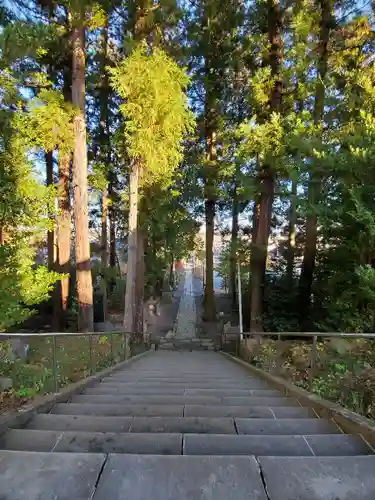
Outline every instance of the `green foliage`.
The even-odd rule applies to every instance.
[[[9,138],[5,137],[0,146],[0,230],[4,241],[0,248],[0,330],[4,330],[28,317],[33,312],[28,308],[45,300],[59,276],[57,273],[49,273],[45,267],[34,267],[35,250],[31,245],[31,234],[35,237],[48,227],[50,223],[47,214],[52,207],[53,191],[37,183],[33,177],[30,163],[26,160],[27,148],[27,142],[17,130],[13,129]]]
[[[167,186],[170,182],[172,172],[182,159],[182,138],[192,129],[193,119],[187,107],[186,97],[183,91],[188,83],[188,78],[178,65],[161,50],[155,48],[150,54],[145,47],[140,46],[116,68],[109,68],[112,84],[124,102],[120,106],[125,119],[125,138],[127,142],[129,156],[136,160],[140,160],[143,168],[143,180],[145,184],[150,184],[163,181]]]
[[[21,134],[31,148],[39,148],[46,152],[52,151],[57,147],[62,154],[71,152],[73,148],[74,136],[73,126],[74,110],[73,106],[69,103],[65,102],[62,94],[53,90],[49,90],[43,89],[35,98],[29,101],[27,110],[22,113],[21,107],[14,118],[14,126]]]
[[[290,341],[284,340],[280,345],[273,340],[267,339],[261,344],[254,343],[250,351],[244,351],[242,355],[249,356],[252,363],[266,370],[275,372],[290,381],[324,398],[338,403],[349,409],[371,418],[375,418],[375,407],[373,403],[375,392],[375,375],[374,371],[375,353],[372,340],[356,339],[334,338],[317,343],[317,358],[314,372],[311,377],[311,342],[294,340]]]

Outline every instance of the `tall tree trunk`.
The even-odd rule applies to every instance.
[[[320,176],[315,172],[311,172],[308,187],[308,201],[309,211],[306,222],[306,238],[300,280],[300,307],[301,329],[306,325],[310,315],[311,295],[317,247],[317,224],[316,205],[318,200],[321,184]],[[321,15],[319,41],[318,47],[319,57],[317,64],[317,72],[314,111],[314,122],[317,127],[321,127],[324,114],[325,90],[325,81],[328,69],[328,45],[331,31],[333,24],[333,9],[332,0],[317,0],[317,3],[320,8]]]
[[[256,237],[252,244],[251,267],[251,300],[250,323],[250,331],[262,331],[263,327],[262,321],[264,281],[267,259],[269,234],[270,230],[275,181],[274,173],[270,165],[264,164],[257,177],[259,197],[259,216],[256,231]],[[269,55],[269,63],[271,70],[271,76],[274,80],[274,84],[271,91],[270,102],[270,113],[281,111],[282,89],[282,82],[279,76],[282,54],[281,23],[281,18],[278,0],[267,0],[268,16],[268,32],[270,48]]]
[[[211,322],[216,321],[216,308],[214,290],[214,281],[213,277],[214,271],[213,253],[214,235],[215,203],[215,182],[217,162],[216,127],[216,101],[214,97],[212,88],[213,84],[208,77],[206,92],[205,113],[205,136],[206,164],[204,167],[204,184],[206,233],[205,236],[205,257],[206,261],[205,272],[204,314],[204,320]],[[206,72],[210,76],[209,61],[209,56],[206,62]]]
[[[72,102],[77,109],[77,113],[74,118],[75,146],[74,145],[73,169],[74,211],[76,240],[75,244],[76,262],[76,282],[78,305],[78,325],[80,331],[93,331],[93,294],[91,270],[89,228],[88,221],[88,206],[87,157],[85,111],[85,39],[84,16],[82,12],[76,17],[72,33],[72,48],[73,52],[72,67]]]
[[[110,204],[108,211],[109,221],[109,266],[113,269],[115,269],[117,264],[116,249],[116,222],[115,218],[114,197],[114,182],[113,173],[109,171],[108,198],[109,196]]]
[[[133,159],[131,166],[129,185],[130,194],[129,203],[128,234],[128,250],[126,285],[124,319],[124,326],[125,332],[134,334],[135,330],[136,298],[137,255],[137,246],[138,208],[139,171],[139,162]]]
[[[67,325],[67,319],[70,285],[71,261],[71,211],[70,188],[71,160],[71,154],[59,149],[58,154],[58,213],[56,221],[56,260],[58,272],[66,275],[57,284],[55,291],[54,323],[57,331],[64,331]],[[64,81],[63,85],[64,99],[67,102],[71,102],[72,98],[70,82],[71,76],[72,59],[71,54],[67,56],[66,65],[63,77]]]
[[[55,268],[56,255],[55,248],[55,231],[53,226],[47,233],[47,244],[48,266],[48,270],[54,270]],[[48,187],[54,185],[54,179],[53,170],[54,164],[53,155],[53,151],[50,151],[45,154],[46,168],[46,183]],[[50,222],[53,222],[53,216],[50,212],[49,216]]]
[[[232,199],[232,224],[231,235],[230,258],[229,287],[229,292],[231,299],[232,308],[232,312],[236,310],[237,306],[236,280],[237,270],[237,259],[238,243],[239,221],[239,206],[237,194],[237,186],[235,185],[233,190]]]
[[[104,188],[101,193],[101,262],[104,269],[108,266],[108,223],[107,219],[108,215],[108,203],[107,192]]]
[[[58,165],[58,192],[59,190],[58,205],[59,213],[57,217],[57,233],[56,237],[57,249],[57,270],[66,275],[58,283],[56,294],[56,313],[59,329],[63,331],[67,325],[67,319],[69,292],[70,287],[69,284],[71,268],[70,258],[71,256],[71,213],[70,190],[70,170],[71,162],[70,155],[60,151]]]
[[[215,321],[216,317],[216,308],[214,292],[214,281],[213,277],[214,269],[213,254],[214,232],[215,203],[213,199],[205,199],[205,210],[206,232],[205,238],[206,240],[206,246],[205,291],[205,308],[204,319],[207,321]]]
[[[102,31],[101,41],[102,45],[101,50],[101,77],[99,99],[100,116],[99,121],[100,149],[100,159],[107,177],[107,169],[109,168],[110,152],[109,120],[108,119],[109,95],[109,81],[106,69],[108,58],[108,16]],[[107,186],[101,191],[101,261],[103,268],[108,267],[108,203]]]
[[[289,214],[288,235],[287,264],[287,278],[288,284],[291,288],[293,286],[294,278],[294,271],[295,249],[295,231],[297,216],[296,204],[297,188],[297,181],[293,180],[292,181],[290,204]]]
[[[174,256],[172,252],[170,255],[169,275],[169,284],[171,288],[173,288],[175,284],[174,281]]]
[[[138,223],[137,234],[137,262],[136,285],[136,289],[135,293],[136,297],[135,302],[136,302],[135,321],[135,328],[134,332],[137,339],[142,340],[143,335],[144,305],[144,276],[145,272],[144,249],[144,235],[140,223]]]

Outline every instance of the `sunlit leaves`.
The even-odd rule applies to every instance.
[[[170,182],[172,172],[182,159],[182,141],[185,135],[192,129],[193,121],[192,116],[187,107],[186,97],[184,91],[188,83],[188,78],[175,62],[166,55],[162,50],[156,49],[149,54],[144,47],[139,47],[116,68],[110,68],[112,85],[123,99],[121,108],[125,121],[125,139],[128,145],[129,156],[140,159],[144,170],[143,183],[150,184],[162,180],[167,184]]]

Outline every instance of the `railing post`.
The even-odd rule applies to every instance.
[[[313,340],[311,352],[310,368],[309,379],[309,384],[310,390],[312,387],[313,379],[315,374],[317,355],[317,335],[313,336]]]
[[[92,351],[92,335],[89,335],[89,372],[91,376],[93,372],[93,368]]]
[[[126,334],[125,333],[124,342],[125,342],[124,349],[124,359],[126,360],[130,358],[130,354],[129,341],[130,336]]]
[[[58,386],[57,367],[57,355],[56,336],[52,335],[52,368],[54,387],[54,392],[57,393],[59,388]]]
[[[123,350],[124,360],[127,360],[128,356],[128,352],[127,354],[128,348],[127,336],[126,332],[123,336],[123,344],[124,342]]]
[[[111,365],[112,365],[114,361],[113,350],[113,333],[110,333],[110,355]]]
[[[281,362],[282,350],[282,346],[281,335],[279,334],[277,339],[276,346],[276,359],[275,363],[276,373],[279,374],[280,374],[281,370]],[[270,371],[272,371],[271,368],[273,367],[270,367]]]

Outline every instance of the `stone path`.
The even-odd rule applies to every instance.
[[[150,353],[63,403],[56,404],[49,413],[36,414],[20,429],[10,429],[0,437],[0,500],[229,500],[375,500],[375,458],[373,451],[362,438],[344,434],[334,422],[317,418],[312,411],[254,377],[250,377],[245,369],[226,359],[220,353],[158,351]]]
[[[196,303],[193,281],[193,274],[191,265],[187,264],[185,275],[183,295],[181,296],[175,327],[175,337],[183,339],[191,339],[196,337],[196,324],[197,320]]]

